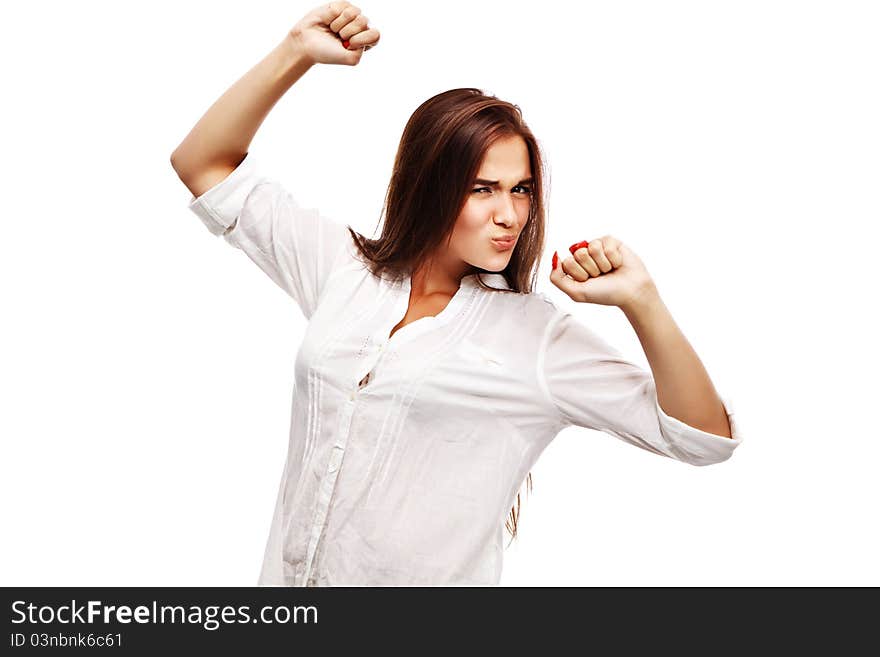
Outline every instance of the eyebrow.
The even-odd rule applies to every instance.
[[[495,180],[495,181],[484,179],[478,178],[474,180],[474,184],[478,184],[487,185],[495,187],[499,185],[499,181]],[[533,183],[533,178],[527,178],[522,180],[517,184],[528,183]]]

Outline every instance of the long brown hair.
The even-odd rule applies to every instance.
[[[421,104],[406,123],[397,152],[380,220],[384,217],[381,235],[376,239],[368,239],[348,227],[363,260],[373,274],[399,280],[410,275],[421,262],[428,260],[445,239],[449,240],[458,217],[465,204],[485,153],[494,142],[503,138],[518,136],[524,140],[528,151],[533,180],[529,217],[505,269],[501,272],[511,289],[502,292],[529,293],[534,289],[545,239],[545,181],[544,159],[538,142],[524,120],[519,107],[474,88],[459,88],[440,93]],[[520,497],[517,493],[517,501],[505,526],[511,534],[511,540],[516,537]],[[479,286],[495,290],[484,283],[478,274],[490,272],[475,267]],[[531,486],[531,472],[526,479]]]

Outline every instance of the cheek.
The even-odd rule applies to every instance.
[[[485,222],[478,214],[465,208],[459,216],[454,227],[453,238],[454,241],[471,241],[486,234]]]

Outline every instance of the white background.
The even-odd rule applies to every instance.
[[[397,144],[406,120],[422,101],[449,88],[473,86],[517,104],[542,144],[550,171],[549,239],[537,288],[566,306],[632,359],[648,367],[637,338],[619,308],[576,304],[548,282],[550,256],[574,242],[613,233],[640,255],[721,394],[730,399],[746,439],[729,461],[702,469],[644,452],[606,435],[574,427],[561,432],[532,470],[534,490],[522,499],[520,535],[506,552],[503,585],[880,585],[878,522],[877,336],[875,263],[880,173],[879,12],[872,2],[399,2],[366,0],[359,6],[383,39],[356,67],[318,65],[273,108],[251,145],[251,152],[307,206],[374,236]],[[306,324],[296,305],[244,256],[210,233],[187,207],[191,197],[169,164],[170,154],[216,98],[274,47],[315,2],[166,2],[162,3],[60,2],[4,5],[0,25],[3,77],[2,361],[0,585],[255,585],[285,456],[295,356]]]

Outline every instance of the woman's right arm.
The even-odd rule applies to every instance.
[[[228,176],[245,158],[254,135],[272,108],[290,87],[315,63],[357,65],[365,47],[374,45],[379,39],[378,31],[367,28],[367,18],[360,14],[360,9],[347,2],[333,2],[314,9],[296,24],[273,50],[227,90],[207,111],[171,155],[171,165],[193,196],[198,197]],[[347,50],[342,44],[343,40],[351,40]]]
[[[253,137],[270,110],[284,94],[313,65],[289,35],[265,57],[229,88],[207,111],[171,155],[171,164],[181,180],[196,198],[229,175],[245,157]]]

